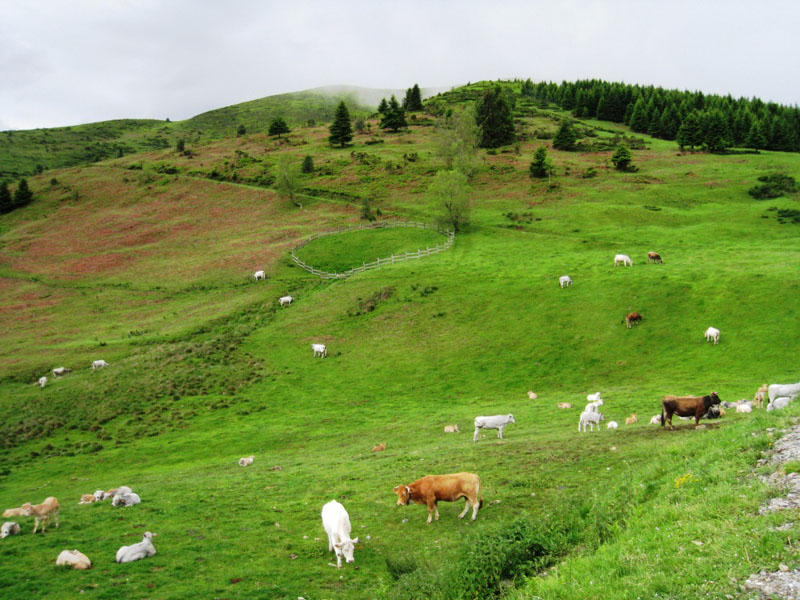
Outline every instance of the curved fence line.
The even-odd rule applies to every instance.
[[[453,231],[424,223],[409,221],[383,221],[375,223],[364,224],[348,227],[341,227],[312,235],[293,248],[290,253],[293,261],[301,268],[323,279],[343,279],[349,276],[386,265],[436,254],[449,248],[453,244],[455,235]],[[398,253],[385,258],[379,258],[372,262],[363,264],[359,267],[355,267],[341,273],[329,272],[318,269],[306,263],[296,255],[296,251],[312,241],[327,236],[354,231],[370,229],[393,228],[400,227],[430,229],[447,237],[445,243],[412,252]]]

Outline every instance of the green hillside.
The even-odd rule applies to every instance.
[[[757,201],[746,192],[765,173],[800,177],[799,155],[777,152],[712,154],[679,152],[674,142],[633,134],[624,126],[585,118],[575,124],[587,148],[578,153],[553,150],[550,139],[564,111],[521,102],[516,118],[518,144],[479,153],[471,184],[472,219],[447,251],[336,281],[321,281],[293,264],[288,251],[314,233],[358,223],[365,198],[380,218],[434,222],[439,215],[425,191],[443,165],[432,115],[395,134],[380,131],[376,120],[344,150],[327,145],[327,124],[298,125],[282,140],[258,132],[189,142],[189,155],[165,147],[30,177],[36,201],[0,218],[0,290],[4,344],[0,345],[0,508],[56,496],[61,503],[61,526],[33,536],[31,519],[22,519],[23,534],[0,542],[0,586],[10,597],[297,598],[749,598],[738,586],[750,573],[796,563],[797,532],[774,529],[793,517],[757,514],[771,491],[754,475],[769,472],[755,463],[780,429],[797,419],[796,405],[781,413],[728,414],[700,429],[678,420],[674,433],[648,424],[664,394],[719,394],[724,401],[750,397],[763,382],[797,381],[800,227],[784,211],[800,210],[797,194]],[[320,238],[300,249],[302,259],[322,268],[343,269],[391,253],[418,249],[442,236],[415,229],[376,229]],[[482,478],[484,505],[474,523],[456,519],[462,503],[440,503],[441,521],[427,527],[424,506],[397,507],[392,488],[428,474],[473,471]],[[354,562],[337,571],[320,522],[321,505],[334,498],[345,504],[359,539]],[[299,162],[311,154],[316,170],[302,176],[302,210],[275,193],[271,169],[283,155]],[[620,430],[578,434],[576,425],[587,393],[603,392],[605,421],[620,422]],[[78,506],[80,494],[127,484],[143,497],[140,506],[114,509],[107,503]],[[157,532],[155,557],[124,566],[113,561],[117,547],[137,542],[144,531]],[[492,431],[472,442],[474,416],[507,413],[516,416],[501,442]],[[64,548],[78,548],[95,562],[88,573],[54,568],[55,557]],[[542,143],[556,166],[552,179],[530,180],[527,166]],[[638,172],[620,173],[609,162],[620,135],[627,136]],[[74,371],[40,389],[35,380],[62,364]],[[485,82],[439,100],[452,108]],[[719,346],[706,343],[702,334],[710,324],[722,330]],[[645,318],[629,331],[621,321],[632,310]],[[631,255],[633,268],[613,267],[617,252]],[[311,343],[326,343],[328,358],[312,358]],[[647,264],[647,251],[659,251],[665,264]],[[89,365],[101,357],[111,365],[93,373]],[[566,273],[575,283],[561,290],[557,278]],[[254,454],[253,466],[240,468],[237,459]],[[276,300],[287,293],[296,300],[281,309]],[[442,433],[449,423],[459,423],[461,434]],[[252,279],[257,269],[267,270],[266,282]]]

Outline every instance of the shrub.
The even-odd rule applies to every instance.
[[[788,194],[793,193],[797,191],[797,184],[794,178],[784,174],[778,173],[759,177],[758,181],[762,181],[762,185],[754,186],[747,191],[751,196],[757,199],[767,199],[779,197]]]
[[[302,173],[308,174],[309,173],[313,173],[314,169],[313,157],[310,155],[305,155],[301,168]]]

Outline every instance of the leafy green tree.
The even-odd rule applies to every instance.
[[[546,146],[542,145],[535,152],[533,161],[530,163],[529,172],[531,178],[542,178],[549,177],[554,170],[552,161],[548,158]]]
[[[407,90],[403,103],[403,107],[410,112],[423,110],[423,107],[420,87],[415,83],[413,87]]]
[[[621,171],[628,171],[632,170],[632,156],[630,150],[623,144],[619,144],[611,158],[612,163],[614,164],[615,168]]]
[[[13,200],[6,181],[0,181],[0,214],[4,214],[9,212],[13,210],[14,208]]]
[[[511,111],[505,95],[500,85],[494,84],[485,94],[478,103],[476,115],[476,121],[480,131],[479,147],[493,148],[512,143],[515,138],[514,125]]]
[[[329,141],[331,145],[339,144],[343,147],[352,140],[353,134],[350,116],[344,101],[341,101],[336,110],[333,122],[329,129]]]
[[[246,129],[244,125],[242,124],[240,124],[237,129],[237,136],[241,136],[246,134]]]
[[[698,113],[694,111],[688,114],[684,119],[678,131],[676,139],[681,149],[688,147],[693,149],[702,145],[703,141],[703,130]]]
[[[571,151],[576,150],[577,135],[569,119],[563,119],[553,139],[553,147],[560,150]]]
[[[176,148],[177,152],[181,153],[184,152],[185,148],[185,139],[181,138],[177,140],[176,144]]]
[[[302,181],[300,175],[298,166],[290,155],[285,154],[280,156],[274,168],[275,185],[279,195],[280,196],[287,199],[294,205],[303,208],[297,198],[302,188]]]
[[[280,117],[275,117],[270,124],[268,133],[271,136],[277,135],[279,139],[281,135],[290,133],[290,129],[284,119]]]
[[[312,155],[305,155],[301,168],[301,172],[305,174],[313,173],[314,169],[314,164]]]
[[[377,109],[379,114],[384,115],[388,109],[388,104],[385,98],[382,98],[380,104],[379,102],[378,109]]]
[[[448,227],[452,227],[455,232],[459,232],[468,223],[470,212],[470,187],[464,174],[456,170],[438,171],[428,188],[427,194],[439,212],[439,222]]]
[[[438,123],[435,138],[437,152],[444,160],[448,169],[456,169],[469,178],[473,175],[477,168],[477,149],[479,141],[479,132],[476,122],[474,105],[469,104],[463,110],[450,113]]]
[[[384,129],[388,128],[395,132],[402,128],[407,127],[407,123],[405,117],[405,112],[398,102],[395,96],[392,95],[387,109],[383,114],[380,124],[380,128]]]

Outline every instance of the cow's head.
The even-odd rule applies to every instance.
[[[398,495],[397,506],[403,506],[409,504],[411,497],[411,488],[407,485],[400,485],[393,488],[394,493]]]
[[[509,422],[511,423],[515,423],[515,420],[513,414],[509,414],[508,417]]]
[[[709,396],[711,400],[711,404],[714,405],[720,404],[720,399],[716,392],[712,392]]]
[[[335,543],[334,546],[336,553],[344,556],[346,563],[354,562],[354,545],[359,542],[359,538],[353,539],[347,539],[340,543]]]
[[[29,502],[25,502],[21,507],[23,510],[25,516],[31,516],[33,513],[33,508],[31,503]]]

